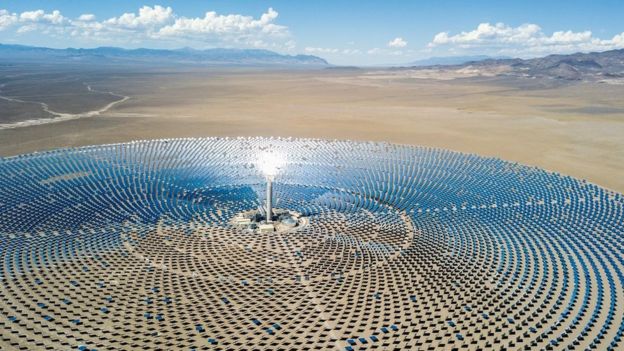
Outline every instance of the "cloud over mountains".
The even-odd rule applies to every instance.
[[[368,63],[402,63],[430,57],[471,56],[479,55],[530,58],[556,53],[567,54],[575,52],[603,51],[624,48],[624,32],[605,38],[598,37],[591,30],[571,30],[567,28],[547,33],[539,24],[527,23],[515,26],[504,23],[481,23],[473,28],[458,32],[440,31],[438,27],[426,27],[429,31],[404,29],[375,37],[358,38],[358,34],[347,34],[349,29],[340,24],[331,29],[337,36],[317,35],[318,26],[314,23],[307,33],[305,25],[289,18],[291,27],[281,24],[278,11],[270,7],[262,13],[244,14],[206,11],[200,6],[201,12],[180,14],[170,6],[153,5],[103,18],[97,12],[79,13],[67,17],[61,10],[47,10],[36,9],[19,13],[0,8],[0,43],[63,47],[84,47],[115,46],[127,48],[152,48],[173,49],[183,47],[198,49],[216,48],[263,49],[290,54],[299,52],[321,55],[335,63],[347,64]],[[296,42],[293,31],[301,35]]]
[[[452,35],[447,32],[441,32],[435,35],[432,41],[428,45],[429,49],[440,48],[451,49],[455,51],[465,51],[478,50],[484,52],[508,55],[531,56],[550,53],[567,53],[577,51],[602,51],[620,48],[624,48],[624,32],[609,39],[601,39],[593,36],[590,30],[578,32],[570,31],[556,31],[549,35],[545,33],[539,25],[529,23],[514,27],[501,23],[492,24],[488,23],[481,23],[475,29]]]

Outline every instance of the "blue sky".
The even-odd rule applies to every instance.
[[[624,1],[529,1],[339,1],[251,1],[240,0],[207,1],[197,0],[180,1],[90,0],[5,0],[0,3],[0,42],[55,47],[87,47],[106,46],[167,48],[190,47],[199,48],[222,47],[263,48],[285,53],[315,54],[338,64],[361,64],[402,63],[434,56],[477,55],[532,57],[547,54],[624,48]]]

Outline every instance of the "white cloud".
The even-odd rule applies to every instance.
[[[11,13],[4,9],[0,9],[0,31],[13,25],[18,22],[18,17],[15,13]]]
[[[288,40],[285,44],[284,42],[284,47],[288,50],[294,50],[296,47],[296,42],[293,40]]]
[[[278,17],[278,12],[270,7],[258,20],[250,16],[236,15],[220,15],[215,12],[207,12],[203,18],[191,18],[181,17],[176,19],[174,23],[163,27],[159,29],[158,34],[162,36],[194,36],[217,35],[226,36],[230,38],[235,37],[239,39],[244,39],[271,36],[286,36],[288,33],[286,27],[274,24],[274,20]]]
[[[28,21],[35,22],[39,20],[43,17],[45,11],[41,10],[36,10],[38,11],[27,11],[20,14],[19,18],[21,22]]]
[[[333,48],[311,47],[307,47],[303,50],[309,54],[318,54],[320,55],[325,54],[329,54],[352,55],[358,55],[362,53],[361,50],[357,49],[345,48],[346,49]]]
[[[330,48],[312,47],[307,47],[303,50],[307,53],[314,54],[325,54],[329,53],[331,54],[335,54],[340,52],[340,49],[334,48]]]
[[[581,43],[591,41],[592,37],[592,31],[576,32],[568,31],[562,32],[564,31],[557,31],[559,32],[554,32],[550,38],[546,38],[546,41],[552,43]]]
[[[507,54],[522,56],[532,56],[542,54],[572,52],[576,51],[609,50],[624,47],[622,40],[624,33],[616,35],[611,39],[601,39],[593,36],[591,31],[576,32],[572,31],[557,31],[549,35],[543,32],[540,26],[533,24],[524,24],[517,27],[512,27],[503,23],[492,24],[488,23],[481,23],[473,30],[451,35],[447,32],[437,33],[427,47],[432,48],[445,48],[456,52],[461,51],[479,50],[484,53]]]
[[[387,46],[391,48],[402,48],[406,46],[407,46],[407,42],[402,38],[400,37],[396,37],[396,38],[388,42]]]
[[[125,13],[118,17],[114,17],[107,20],[104,23],[111,26],[132,29],[144,27],[149,27],[161,25],[169,22],[173,20],[173,9],[170,7],[163,7],[159,5],[155,5],[154,7],[144,6],[139,9],[139,14],[131,13]]]
[[[43,10],[26,11],[18,14],[0,8],[0,31],[13,28],[15,35],[30,32],[51,36],[64,40],[70,37],[88,44],[99,43],[125,45],[129,43],[137,44],[146,42],[155,43],[159,46],[179,46],[186,45],[200,47],[220,46],[233,47],[259,47],[276,49],[291,50],[295,48],[295,44],[291,37],[287,27],[277,24],[278,12],[271,8],[258,17],[235,14],[218,14],[212,11],[208,12],[202,17],[187,17],[177,15],[171,7],[155,6],[142,6],[137,12],[124,13],[98,22],[94,14],[83,14],[75,19],[64,18],[58,9],[48,13]]]
[[[50,14],[44,14],[43,18],[51,23],[56,24],[62,24],[65,19],[60,13],[60,11],[56,10],[55,10]]]
[[[37,10],[35,11],[27,11],[20,14],[19,19],[20,22],[45,22],[57,25],[62,24],[65,19],[58,10],[54,10],[54,11],[50,13],[46,13],[42,10]]]
[[[366,51],[366,52],[369,56],[388,57],[388,58],[395,57],[410,55],[414,53],[414,50],[408,50],[410,49],[403,50],[395,48],[372,48]]]
[[[433,40],[429,45],[430,47],[448,44],[458,44],[462,45],[492,43],[500,42],[504,43],[523,42],[529,40],[537,35],[541,35],[541,28],[534,24],[524,24],[518,27],[513,28],[502,23],[498,23],[494,25],[487,23],[480,23],[475,30],[464,32],[453,36],[449,36],[448,32],[442,32],[435,35]]]
[[[342,54],[347,55],[358,55],[362,53],[361,50],[357,49],[343,49],[342,52]]]
[[[96,18],[97,17],[93,14],[83,14],[78,17],[79,22],[80,21],[88,22],[90,21],[94,21]]]
[[[21,26],[17,29],[17,33],[21,33],[20,34],[29,32],[34,31],[37,29],[37,25],[33,24],[28,24],[30,25],[25,25]]]

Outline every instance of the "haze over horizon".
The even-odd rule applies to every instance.
[[[50,1],[33,0],[23,1],[9,0],[0,5],[0,43],[50,47],[54,48],[114,46],[130,49],[137,48],[173,49],[187,47],[198,49],[217,48],[266,49],[285,54],[309,54],[319,56],[334,64],[361,65],[402,63],[438,56],[489,55],[527,58],[557,53],[600,51],[624,48],[624,27],[619,14],[624,10],[624,3],[612,1],[593,3],[555,1],[545,4],[534,1],[494,6],[492,1],[476,1],[469,4],[446,0],[444,6],[393,1],[383,3],[343,1],[335,3],[291,3],[280,0],[251,2],[237,1],[213,1],[209,3],[170,0],[151,3],[131,0],[112,6],[90,2]]]

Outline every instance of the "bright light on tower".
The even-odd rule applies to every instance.
[[[274,152],[266,152],[261,154],[258,161],[258,166],[261,171],[265,176],[267,180],[266,197],[266,222],[271,224],[272,220],[272,182],[281,169],[281,168],[285,162],[285,158],[281,154]]]
[[[259,156],[258,165],[260,170],[265,176],[268,180],[270,177],[271,181],[278,173],[285,162],[285,158],[280,154],[276,152],[266,152]]]

